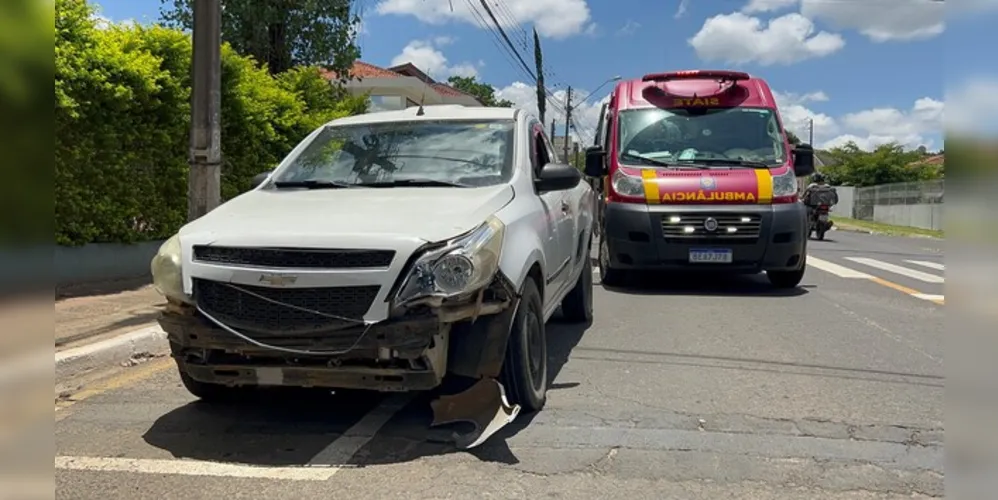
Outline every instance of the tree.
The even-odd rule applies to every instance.
[[[859,187],[905,182],[914,182],[940,178],[941,173],[939,167],[918,162],[923,156],[917,151],[905,151],[901,145],[894,143],[882,145],[870,152],[861,150],[855,143],[850,142],[843,146],[829,150],[828,154],[834,158],[833,166],[825,167],[822,171],[828,175],[829,182],[834,185],[847,185]]]
[[[475,76],[465,77],[457,76],[453,76],[448,79],[448,83],[455,88],[478,99],[485,107],[513,107],[514,103],[504,99],[497,99],[495,95],[495,88],[485,83],[478,82]]]
[[[546,93],[544,81],[543,60],[539,37],[535,28],[533,31],[535,59],[537,82],[537,104],[539,115],[539,119],[541,123],[545,123],[546,101]]]
[[[349,78],[349,71],[360,52],[356,39],[359,17],[352,12],[353,0],[222,0],[224,7],[222,17],[222,40],[230,44],[238,53],[249,56],[266,65],[271,75],[280,74],[296,66],[321,65],[336,73],[343,83]],[[194,0],[161,0],[165,7],[160,10],[166,26],[182,29],[193,29],[192,5]]]

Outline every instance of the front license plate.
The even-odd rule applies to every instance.
[[[729,249],[691,249],[689,253],[689,263],[732,263],[732,251]]]
[[[821,214],[820,216],[819,214],[819,221],[826,222],[829,220],[829,216],[825,214]]]

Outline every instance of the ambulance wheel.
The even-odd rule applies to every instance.
[[[772,286],[782,289],[789,289],[797,287],[802,280],[806,270],[806,255],[799,269],[790,271],[767,271],[766,274],[768,279]]]
[[[625,270],[617,269],[612,268],[609,261],[609,250],[605,238],[601,236],[598,262],[599,266],[601,284],[609,286],[620,286],[626,284],[628,277]]]

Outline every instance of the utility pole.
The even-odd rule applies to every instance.
[[[550,139],[553,141],[555,139],[556,133],[556,120],[552,119],[551,123],[550,132]]]
[[[566,116],[565,126],[564,149],[564,161],[568,162],[569,154],[569,138],[570,134],[569,132],[572,116],[572,89],[570,85],[567,89]]]
[[[814,140],[814,127],[813,118],[809,118],[809,140],[808,144],[812,145],[813,148]]]
[[[221,97],[221,0],[196,0],[193,4],[193,43],[190,154],[190,167],[188,187],[188,221],[195,220],[220,205],[221,131],[220,115]]]

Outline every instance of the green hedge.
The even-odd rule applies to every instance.
[[[56,0],[55,200],[56,244],[79,245],[94,242],[131,242],[167,238],[185,222],[187,210],[187,189],[191,44],[189,34],[157,26],[116,26],[98,30],[86,0]],[[326,121],[364,110],[361,99],[345,99],[313,68],[300,68],[275,78],[253,60],[237,55],[226,45],[222,55],[222,197],[227,200],[246,189],[253,176],[274,166],[309,132]]]

